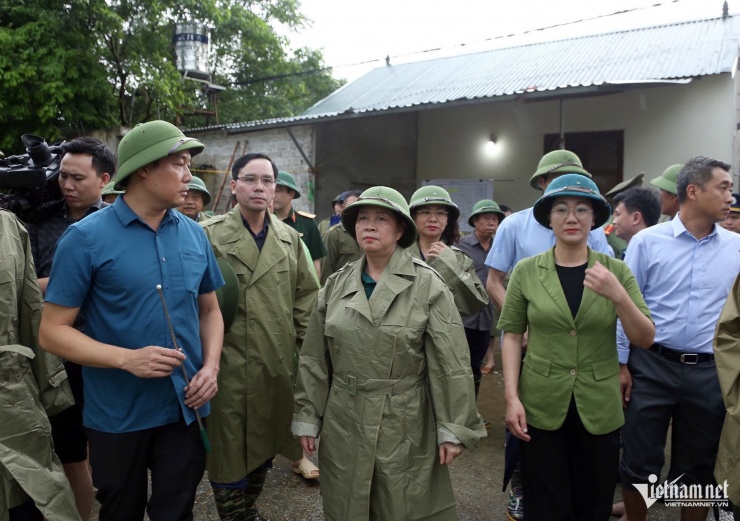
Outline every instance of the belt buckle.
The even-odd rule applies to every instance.
[[[688,365],[695,365],[698,363],[698,359],[699,355],[696,353],[684,353],[686,354],[681,354],[680,359],[681,363]],[[693,360],[691,360],[686,357],[693,357]]]
[[[351,396],[355,396],[357,391],[357,378],[354,376],[350,375],[348,376],[347,377],[347,386],[348,392]]]

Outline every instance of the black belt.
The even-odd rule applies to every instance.
[[[694,365],[698,363],[702,363],[709,362],[714,360],[714,355],[709,353],[688,353],[675,350],[665,347],[659,344],[652,344],[649,349],[666,359],[671,361],[678,362],[689,365]]]

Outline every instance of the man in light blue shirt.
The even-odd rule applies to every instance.
[[[542,253],[555,245],[555,236],[552,230],[541,225],[534,217],[532,207],[509,216],[501,222],[485,262],[490,268],[485,288],[498,311],[503,307],[506,292],[504,283],[506,275],[522,259]],[[533,188],[544,191],[555,178],[565,174],[579,174],[591,178],[591,174],[584,169],[580,159],[575,153],[565,150],[557,150],[545,154],[540,161],[536,171],[529,181]],[[523,519],[521,490],[518,473],[514,471],[507,509],[508,517],[514,520]],[[593,249],[613,256],[613,251],[608,243],[602,227],[591,231],[588,238],[588,245]],[[507,435],[507,456],[507,460],[518,461],[518,439]],[[512,468],[506,468],[504,480],[506,486]]]
[[[707,485],[714,483],[713,470],[725,411],[716,371],[712,345],[715,326],[732,284],[740,269],[740,236],[715,225],[726,218],[732,199],[732,179],[729,173],[730,165],[719,161],[698,157],[687,162],[678,177],[677,187],[680,209],[677,218],[639,232],[630,241],[625,260],[634,273],[656,326],[655,344],[648,350],[631,350],[619,324],[618,343],[620,363],[627,363],[632,377],[632,389],[622,435],[624,451],[620,469],[627,515],[631,521],[646,519],[646,504],[633,485],[647,483],[651,474],[659,476],[664,462],[664,448],[668,427],[672,420],[672,457],[668,480],[680,478],[679,483]],[[706,519],[707,507],[683,507],[682,519]]]

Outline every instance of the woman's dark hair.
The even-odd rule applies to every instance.
[[[455,220],[448,223],[442,233],[441,239],[446,245],[451,246],[458,242],[461,237],[459,229],[459,223]]]
[[[272,167],[274,179],[277,179],[278,173],[278,169],[274,161],[270,157],[265,154],[261,153],[248,153],[236,160],[232,167],[232,178],[236,181],[239,173],[247,164],[253,160],[258,159],[265,159],[269,161]]]

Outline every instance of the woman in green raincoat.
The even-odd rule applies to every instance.
[[[417,240],[407,249],[411,255],[424,261],[432,267],[442,276],[453,295],[458,310],[462,316],[472,315],[487,305],[489,301],[487,293],[475,271],[471,258],[459,249],[453,246],[460,238],[459,226],[457,221],[460,214],[458,206],[452,201],[448,192],[441,187],[430,185],[419,189],[412,195],[409,206],[410,213],[418,232]]]
[[[316,437],[321,436],[320,462],[322,494],[326,521],[383,520],[457,520],[455,501],[446,464],[487,435],[476,410],[472,377],[462,322],[449,289],[436,272],[404,250],[415,241],[417,233],[405,200],[397,191],[383,186],[365,190],[359,200],[343,210],[342,221],[348,232],[355,237],[365,254],[330,277],[321,291],[309,323],[298,370],[293,431],[309,455],[316,449]]]
[[[411,255],[424,261],[441,275],[453,295],[456,307],[462,316],[471,316],[483,308],[490,302],[485,288],[475,271],[475,267],[471,258],[461,250],[453,245],[460,239],[458,220],[460,213],[458,206],[452,201],[448,192],[441,187],[429,185],[420,188],[412,195],[409,206],[410,212],[416,226],[418,234],[417,240],[407,249]],[[468,342],[476,396],[481,382],[481,366],[490,338],[489,332],[481,350],[472,348],[468,338]]]

